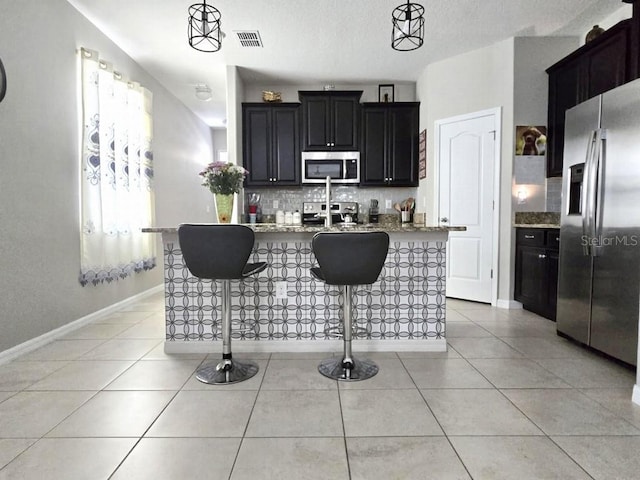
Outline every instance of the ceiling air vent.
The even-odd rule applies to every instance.
[[[254,31],[233,31],[237,36],[241,46],[244,47],[263,47],[259,32],[256,30]]]

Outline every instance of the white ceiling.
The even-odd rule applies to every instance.
[[[343,85],[414,82],[428,64],[514,36],[584,35],[592,26],[627,5],[615,0],[414,0],[426,8],[426,37],[424,46],[412,52],[397,52],[391,48],[391,12],[403,0],[209,0],[222,14],[222,30],[227,34],[218,53],[204,53],[192,49],[187,42],[187,8],[198,0],[67,0],[210,126],[221,126],[225,117],[226,65],[238,65],[244,81],[249,84],[287,84],[306,85],[318,88],[327,83]],[[264,48],[242,48],[234,35],[235,30],[259,30]],[[205,103],[195,98],[195,84],[207,83],[213,89],[213,100]]]

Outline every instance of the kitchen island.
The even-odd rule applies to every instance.
[[[341,288],[312,279],[309,269],[317,264],[311,249],[311,239],[318,231],[386,231],[390,237],[389,251],[379,279],[374,285],[354,287],[354,321],[363,333],[354,342],[354,350],[375,351],[446,351],[445,326],[446,243],[449,231],[465,231],[464,227],[415,226],[411,224],[373,224],[346,226],[339,224],[329,227],[297,225],[250,224],[257,237],[249,262],[265,261],[269,266],[261,274],[239,281],[232,281],[232,319],[235,324],[232,336],[234,351],[339,351],[342,343],[327,332],[329,328],[337,326],[341,315]],[[163,234],[166,333],[165,348],[166,353],[209,352],[220,351],[221,333],[218,324],[221,317],[221,289],[215,281],[202,280],[191,276],[182,259],[176,228],[147,228],[145,232]]]

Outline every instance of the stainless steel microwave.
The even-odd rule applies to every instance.
[[[331,177],[331,182],[338,184],[356,184],[360,182],[360,152],[354,151],[343,152],[335,151],[325,151],[321,152],[302,152],[302,183],[308,184],[321,183],[325,182],[327,176]]]

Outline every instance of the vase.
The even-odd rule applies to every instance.
[[[226,194],[214,194],[215,201],[217,218],[217,223],[230,223],[232,215],[234,200],[234,194],[224,195]]]
[[[594,26],[587,34],[585,39],[585,43],[587,43],[593,40],[602,34],[605,30],[598,25],[594,25]]]

